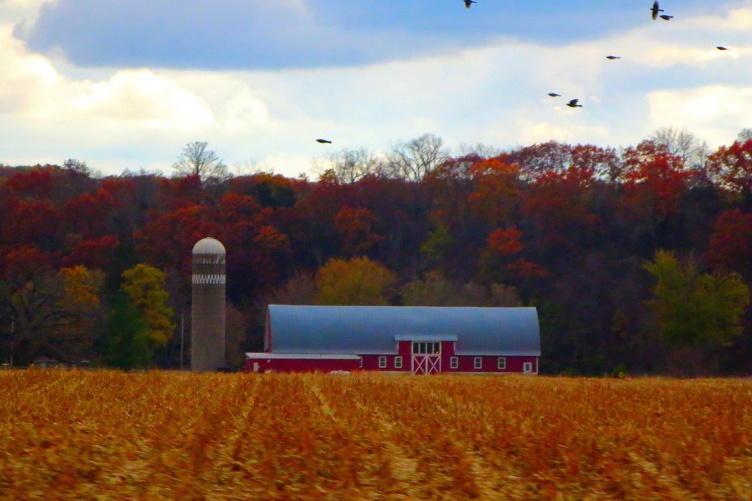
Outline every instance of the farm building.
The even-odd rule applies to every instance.
[[[529,307],[498,308],[476,307],[403,307],[381,306],[308,306],[270,305],[267,312],[264,353],[246,353],[246,370],[252,372],[280,371],[287,372],[377,371],[419,374],[450,373],[466,374],[537,373],[540,354],[540,335],[536,308]]]

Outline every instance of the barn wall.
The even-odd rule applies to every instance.
[[[522,373],[526,362],[532,363],[532,373],[538,373],[538,357],[532,356],[519,357],[511,356],[506,356],[506,367],[503,371],[498,369],[498,356],[482,356],[482,365],[480,369],[475,369],[474,364],[475,356],[458,356],[458,369],[452,369],[450,364],[453,353],[442,346],[442,356],[441,369],[443,373]],[[400,350],[403,363],[402,369],[395,369],[394,364],[395,355],[386,355],[387,363],[386,368],[379,368],[378,361],[380,355],[362,355],[362,370],[367,371],[402,372],[410,373],[412,369],[411,362],[412,353],[403,351],[401,345]]]
[[[401,373],[409,374],[412,370],[411,359],[412,353],[405,355],[401,355],[403,364],[401,369],[395,368],[394,363],[397,354],[381,355],[386,357],[387,363],[386,368],[379,368],[378,362],[380,355],[363,355],[361,361],[349,359],[337,359],[315,358],[310,359],[292,358],[288,359],[282,358],[258,358],[246,359],[245,371],[254,373],[254,363],[258,363],[259,372],[273,371],[278,372],[319,372],[326,373],[334,371],[367,371]],[[538,373],[538,358],[533,356],[523,357],[506,357],[506,367],[503,371],[497,368],[498,356],[483,356],[481,368],[475,369],[473,356],[458,356],[458,365],[457,369],[452,369],[450,363],[450,355],[446,355],[446,360],[442,359],[442,373],[469,374],[488,374],[523,373],[524,363],[532,363],[532,374]]]
[[[411,369],[410,361],[411,363],[410,355],[395,355],[391,354],[389,355],[385,355],[387,360],[387,364],[386,368],[379,368],[378,362],[380,355],[363,355],[362,358],[363,363],[362,366],[362,370],[367,371],[403,372],[410,373]],[[402,356],[402,369],[395,368],[394,363],[396,356]]]
[[[273,371],[276,372],[319,372],[326,373],[334,371],[355,371],[360,370],[360,362],[356,359],[323,359],[319,358],[315,359],[286,359],[274,358],[270,359],[258,358],[247,358],[245,368],[246,372],[254,372],[254,363],[258,363],[259,372]]]

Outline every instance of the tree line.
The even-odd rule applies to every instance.
[[[712,151],[688,132],[664,129],[635,146],[620,149],[549,142],[502,151],[479,145],[454,156],[431,134],[396,144],[387,156],[361,150],[340,150],[318,161],[321,174],[314,180],[265,172],[233,176],[206,143],[189,143],[181,154],[173,176],[144,172],[97,176],[84,162],[71,159],[60,165],[0,166],[0,361],[22,366],[43,355],[71,363],[105,364],[120,367],[179,367],[189,350],[191,248],[207,235],[222,241],[227,250],[227,340],[229,364],[242,365],[243,352],[262,350],[264,314],[267,304],[374,304],[456,306],[537,306],[542,337],[541,372],[557,374],[652,373],[681,374],[747,374],[752,372],[752,318],[748,307],[752,268],[752,141],[747,130],[732,144]]]

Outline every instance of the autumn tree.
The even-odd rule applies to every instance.
[[[599,225],[600,219],[593,209],[593,189],[597,182],[594,169],[572,166],[563,170],[555,171],[547,171],[539,174],[531,184],[531,188],[524,201],[523,210],[524,214],[537,224],[540,230],[540,246],[560,252],[562,246],[572,249],[580,246],[592,236],[593,232]]]
[[[5,273],[5,280],[0,281],[0,315],[6,323],[13,323],[12,341],[14,345],[16,361],[22,365],[30,363],[36,357],[43,354],[62,360],[75,363],[83,357],[89,358],[93,353],[94,328],[100,312],[98,295],[103,279],[101,273],[92,272],[81,266],[57,272],[50,267],[46,256],[34,248],[22,247],[8,253],[4,259],[10,270]]]
[[[717,219],[710,240],[707,256],[714,267],[728,271],[735,271],[748,278],[752,278],[752,214],[744,213],[738,209],[731,209],[720,214]]]
[[[358,149],[346,149],[334,152],[326,157],[325,172],[329,173],[341,183],[350,184],[355,182],[369,175],[382,175],[386,167],[384,159],[381,158],[363,148]]]
[[[181,154],[178,159],[172,166],[180,176],[193,175],[197,176],[201,179],[202,183],[222,181],[228,178],[228,168],[214,150],[207,149],[208,142],[195,141],[187,144],[183,149]]]
[[[296,201],[296,194],[291,180],[281,175],[262,173],[258,173],[251,175],[233,177],[229,183],[229,191],[243,195],[252,196],[258,203],[262,207],[270,207],[274,208],[283,207],[292,207]]]
[[[490,307],[513,306],[520,306],[522,303],[516,288],[502,284],[495,283],[490,286],[486,286],[473,282],[464,284],[449,280],[441,271],[433,270],[426,273],[423,277],[412,280],[398,289],[403,304],[407,306],[485,306]]]
[[[122,273],[123,282],[121,288],[127,295],[133,306],[141,312],[143,319],[149,330],[149,340],[155,348],[165,346],[173,334],[175,326],[172,321],[174,314],[172,308],[168,306],[169,294],[164,288],[165,278],[165,273],[151,266],[144,264],[140,264]]]
[[[621,162],[614,148],[602,148],[597,146],[579,144],[575,146],[555,141],[522,147],[499,156],[500,160],[508,164],[515,164],[519,166],[521,178],[531,181],[546,173],[555,173],[574,168],[592,171],[600,179],[615,183],[621,175]]]
[[[731,346],[735,337],[742,333],[741,319],[750,301],[750,292],[737,273],[719,274],[701,274],[692,260],[681,263],[672,253],[659,250],[652,262],[645,263],[645,268],[657,281],[653,288],[653,297],[647,303],[655,314],[659,334],[664,345],[670,348],[714,348]]]
[[[488,246],[500,254],[505,256],[517,254],[522,251],[523,247],[521,240],[522,236],[522,232],[514,226],[504,229],[500,228],[493,231],[488,238]]]
[[[393,146],[392,150],[388,157],[387,168],[391,175],[403,178],[407,180],[419,183],[423,181],[428,174],[448,159],[449,153],[443,146],[443,140],[438,136],[431,134],[424,134],[418,138],[405,142],[400,142]]]
[[[347,206],[343,206],[335,217],[335,225],[342,240],[342,252],[349,255],[363,254],[384,238],[372,231],[376,218],[370,210],[365,208],[354,208]]]
[[[481,267],[479,276],[484,283],[494,283],[514,280],[515,281],[539,278],[547,276],[548,272],[540,265],[522,256],[520,252],[524,250],[523,233],[515,226],[507,228],[497,228],[488,235],[487,245],[481,257]]]
[[[71,315],[67,324],[61,331],[69,340],[74,341],[80,345],[86,344],[90,346],[93,339],[92,333],[101,319],[102,311],[100,296],[105,279],[103,271],[96,269],[92,270],[82,265],[77,265],[70,268],[62,268],[59,272],[63,279],[64,294],[62,300],[62,307]]]
[[[298,270],[289,278],[276,288],[266,295],[263,307],[265,311],[267,304],[306,305],[314,304],[317,292],[316,279],[313,273]]]
[[[708,157],[707,167],[708,173],[713,181],[723,187],[735,192],[739,192],[748,197],[752,192],[752,139],[736,140],[731,146],[722,146]]]
[[[681,210],[681,203],[689,191],[692,179],[698,174],[686,169],[683,160],[678,156],[670,153],[665,146],[651,141],[643,141],[636,147],[627,148],[623,154],[624,166],[624,193],[619,202],[623,215],[634,235],[644,235],[649,246],[653,247],[663,245],[670,234],[668,224]]]
[[[686,129],[677,130],[672,127],[665,127],[655,131],[653,135],[650,139],[657,144],[665,146],[668,152],[681,158],[686,168],[698,169],[704,167],[709,154],[709,149],[706,141],[702,141]]]
[[[387,305],[387,288],[396,281],[396,275],[379,263],[370,260],[366,257],[356,257],[349,260],[334,258],[327,262],[317,273],[316,282],[318,290],[317,303],[324,305]]]
[[[518,166],[521,178],[528,181],[532,181],[544,173],[549,172],[560,172],[572,166],[571,159],[569,152],[571,146],[567,144],[554,141],[536,144],[529,146],[522,147],[501,155],[498,159],[509,166],[515,164]]]
[[[475,191],[469,196],[469,200],[477,215],[491,226],[499,224],[509,224],[513,213],[520,200],[520,193],[519,166],[515,164],[507,164],[497,158],[493,158],[473,165],[470,170],[475,186]]]

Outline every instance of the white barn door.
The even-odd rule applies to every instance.
[[[441,342],[412,342],[412,373],[416,375],[421,374],[435,374],[441,372]]]

